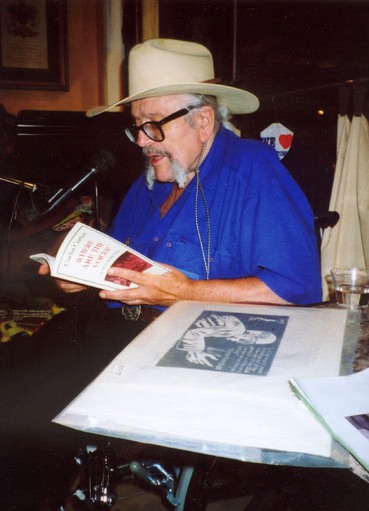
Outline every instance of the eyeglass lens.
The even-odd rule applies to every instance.
[[[144,132],[147,137],[154,141],[160,142],[165,139],[165,135],[162,129],[162,126],[167,123],[179,118],[185,115],[190,112],[194,108],[197,106],[189,106],[171,114],[160,121],[148,121],[139,126],[133,125],[129,128],[125,128],[125,133],[131,142],[137,142],[140,130]]]

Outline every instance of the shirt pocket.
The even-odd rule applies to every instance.
[[[205,254],[202,254],[200,244],[187,240],[183,237],[173,242],[164,243],[165,262],[177,268],[191,278],[202,279],[206,279],[206,273],[204,259],[206,256],[207,246],[204,247]],[[210,278],[235,278],[244,276],[245,272],[242,261],[237,257],[236,252],[221,248],[212,248],[210,260]]]

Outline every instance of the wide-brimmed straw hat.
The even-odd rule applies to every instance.
[[[86,115],[91,117],[112,109],[120,105],[127,105],[134,101],[146,98],[166,95],[190,93],[211,95],[216,97],[219,103],[228,107],[232,114],[244,114],[256,111],[259,106],[259,101],[256,96],[247,91],[217,83],[214,74],[213,58],[209,50],[204,46],[198,43],[168,39],[151,39],[133,47],[129,55],[128,71],[129,85],[129,96],[111,105],[98,107],[88,110]]]

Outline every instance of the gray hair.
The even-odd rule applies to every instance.
[[[215,114],[215,121],[218,126],[223,126],[236,134],[240,137],[240,132],[230,121],[232,115],[228,107],[222,104],[219,104],[217,98],[211,95],[195,94],[187,94],[190,99],[190,104],[197,106],[210,106],[213,110]],[[192,120],[191,111],[189,121],[190,125]]]

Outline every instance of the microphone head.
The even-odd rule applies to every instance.
[[[107,150],[100,150],[91,157],[91,163],[95,169],[95,173],[105,172],[110,170],[114,168],[116,164],[116,159],[115,155],[111,152]]]

